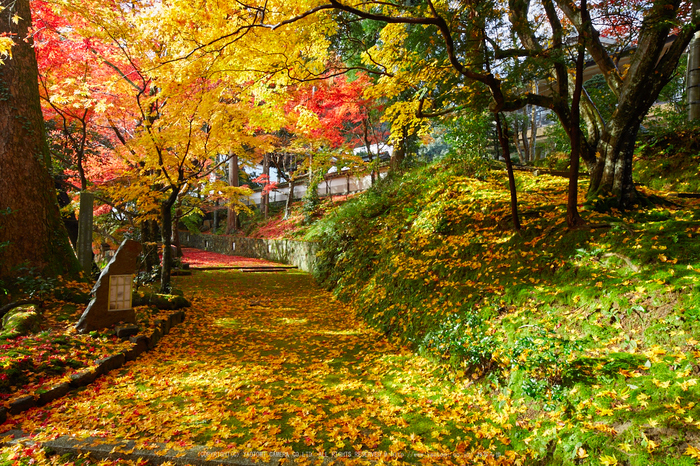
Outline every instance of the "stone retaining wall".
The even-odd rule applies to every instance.
[[[313,270],[315,263],[317,247],[315,243],[300,241],[249,238],[224,235],[211,235],[193,234],[187,231],[179,231],[180,240],[182,247],[190,247],[222,254],[264,259],[275,262],[297,266],[301,270],[308,272]]]

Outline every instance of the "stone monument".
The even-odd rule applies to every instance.
[[[107,327],[119,322],[136,322],[135,313],[132,307],[132,290],[133,278],[137,268],[137,259],[142,250],[141,244],[133,240],[124,240],[108,264],[103,270],[91,292],[92,299],[76,325],[77,330],[82,333]]]

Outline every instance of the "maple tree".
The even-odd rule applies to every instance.
[[[336,76],[331,76],[308,83],[290,90],[291,97],[287,104],[287,111],[295,114],[295,125],[298,131],[307,131],[307,137],[319,140],[333,148],[337,148],[342,146],[351,147],[364,144],[365,121],[369,118],[369,114],[378,104],[374,101],[363,96],[364,92],[372,85],[367,74],[359,74],[351,81],[346,74]],[[369,140],[370,144],[377,143],[379,139],[375,136]]]
[[[286,105],[286,110],[291,122],[286,128],[287,133],[294,136],[287,144],[293,150],[302,150],[306,146],[327,147],[334,156],[334,164],[339,169],[346,163],[357,166],[358,161],[349,154],[353,148],[360,146],[371,146],[382,141],[386,133],[379,130],[372,123],[373,114],[381,108],[375,99],[365,98],[364,94],[371,85],[367,74],[360,74],[351,80],[344,74],[312,81],[299,86],[288,88],[289,98]]]
[[[239,179],[240,177],[238,155],[234,153],[230,155],[228,163],[228,182],[229,186],[238,187],[241,185]],[[227,220],[226,233],[231,234],[238,229],[238,213],[231,205],[227,209]]]
[[[632,53],[628,67],[620,67],[605,47],[587,9],[564,2],[557,2],[568,20],[573,24],[578,34],[584,38],[586,49],[597,65],[616,99],[616,109],[608,121],[602,120],[594,105],[584,94],[581,103],[587,134],[581,145],[581,157],[588,166],[592,179],[590,190],[601,193],[612,193],[622,208],[630,208],[638,201],[632,178],[632,160],[637,134],[644,117],[656,100],[660,92],[672,77],[680,58],[696,31],[700,30],[700,21],[696,15],[690,15],[690,2],[672,1],[651,2],[633,2],[627,5],[621,16],[640,18],[641,26],[634,40],[636,46]]]
[[[572,28],[586,39],[586,49],[598,66],[618,101],[617,110],[609,122],[599,119],[592,102],[584,97],[581,105],[588,135],[582,140],[581,157],[588,167],[593,179],[589,189],[592,195],[612,195],[619,207],[630,207],[637,201],[631,171],[632,152],[641,120],[673,73],[680,56],[700,24],[689,16],[689,2],[669,1],[627,3],[605,18],[624,15],[638,18],[643,26],[635,40],[636,47],[629,68],[619,68],[604,45],[587,9],[568,1],[545,1],[536,4],[529,1],[497,2],[481,2],[473,4],[427,2],[419,5],[375,2],[356,3],[331,0],[306,11],[301,17],[328,10],[340,11],[358,18],[385,23],[379,42],[365,55],[365,65],[378,67],[381,74],[376,92],[391,96],[410,88],[416,90],[414,99],[398,103],[390,110],[396,131],[417,130],[420,126],[421,111],[433,109],[435,114],[456,110],[464,105],[464,96],[480,89],[491,94],[493,112],[518,110],[529,103],[553,110],[570,136],[572,130],[567,57],[569,47],[564,38]],[[545,75],[553,78],[553,85],[543,87],[537,93],[518,87],[520,80],[542,79]],[[408,39],[432,30],[437,33],[423,42]],[[673,32],[677,35],[667,51],[663,45]],[[507,65],[510,71],[508,75],[500,75]],[[401,140],[403,135],[395,132],[394,139]],[[499,33],[505,29],[512,31],[512,35]]]
[[[85,38],[77,32],[86,25],[80,16],[40,0],[32,0],[32,7],[35,32],[34,36],[39,72],[39,86],[44,116],[50,129],[49,136],[52,143],[54,160],[61,163],[74,187],[82,191],[87,190],[89,182],[102,182],[113,167],[109,150],[114,146],[115,138],[108,125],[104,113],[114,100],[110,91],[114,91],[112,84],[116,72],[104,62],[108,56],[115,60],[115,50],[110,50],[108,45],[93,38]],[[120,63],[120,67],[126,68],[125,63]]]
[[[201,192],[212,198],[221,197],[228,203],[237,204],[246,190],[216,182],[208,177],[221,163],[220,154],[233,154],[244,159],[265,152],[266,145],[261,129],[276,128],[283,120],[267,110],[276,108],[275,92],[265,85],[250,85],[250,76],[243,74],[223,75],[216,66],[224,57],[206,57],[200,60],[170,61],[171,53],[183,47],[181,34],[165,38],[153,24],[162,19],[163,11],[147,2],[131,9],[116,5],[107,8],[85,9],[66,3],[62,7],[82,17],[84,25],[77,29],[88,42],[102,41],[109,44],[114,56],[100,57],[112,71],[111,93],[116,96],[105,109],[107,120],[119,144],[116,150],[118,157],[125,161],[126,167],[117,179],[102,188],[114,204],[130,211],[138,221],[158,218],[163,243],[161,287],[165,290],[169,287],[170,253],[174,206],[201,201]],[[141,34],[142,42],[131,41],[134,34]]]
[[[317,79],[286,87],[287,100],[284,107],[287,122],[284,128],[267,136],[273,148],[262,158],[263,174],[252,181],[262,184],[262,210],[266,218],[270,191],[277,189],[278,183],[270,181],[269,169],[274,166],[279,177],[287,182],[290,194],[302,176],[308,176],[310,185],[309,190],[318,186],[322,178],[333,166],[338,170],[353,170],[360,174],[364,169],[362,161],[353,155],[353,148],[361,145],[368,147],[378,143],[385,134],[371,123],[378,106],[374,100],[364,98],[363,94],[369,85],[369,79],[361,74],[351,81],[345,74]],[[293,198],[289,194],[285,208],[288,216]]]

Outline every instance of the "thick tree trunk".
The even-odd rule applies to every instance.
[[[597,146],[597,153],[600,154],[595,163],[587,165],[591,176],[589,188],[589,197],[613,198],[616,206],[622,209],[632,208],[638,201],[638,194],[634,186],[632,175],[632,168],[635,144],[641,121],[630,121],[627,126],[620,127],[612,124],[603,132],[603,136]]]
[[[15,44],[12,48],[12,58],[4,58],[4,64],[0,65],[0,277],[17,277],[19,266],[33,268],[45,275],[76,277],[81,269],[69,242],[67,232],[58,209],[54,183],[50,175],[50,160],[39,96],[37,63],[31,38],[28,34],[31,18],[28,0],[0,0],[0,33],[14,37]],[[16,25],[11,18],[16,16],[20,19]]]
[[[172,289],[171,284],[172,261],[173,261],[171,245],[172,245],[172,208],[176,201],[179,193],[179,189],[172,188],[171,195],[161,204],[162,248],[162,260],[160,293],[170,293]]]
[[[402,137],[397,143],[391,156],[390,161],[390,170],[393,172],[397,172],[400,168],[404,161],[406,156],[407,150],[408,139],[407,128],[403,127],[402,130]]]
[[[689,121],[700,120],[700,32],[696,32],[688,48],[688,55],[686,75],[688,114]],[[700,15],[700,0],[692,0],[693,17]]]
[[[688,116],[690,121],[700,120],[700,33],[699,31],[689,45],[688,53],[687,76],[688,76],[687,83]]]
[[[238,157],[236,154],[232,154],[229,160],[228,181],[229,185],[235,187],[239,187],[239,174]],[[233,234],[238,228],[238,215],[235,209],[229,206],[227,214],[227,221],[226,234]]]

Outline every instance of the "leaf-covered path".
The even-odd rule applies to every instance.
[[[199,271],[188,277],[178,277],[176,285],[194,299],[185,322],[171,330],[156,349],[78,392],[39,409],[33,409],[15,418],[13,427],[51,437],[62,435],[101,437],[107,442],[119,439],[135,439],[140,447],[152,442],[166,442],[172,449],[183,451],[194,444],[220,448],[223,453],[291,455],[311,454],[341,457],[348,464],[380,463],[475,464],[511,464],[517,455],[508,446],[518,408],[506,403],[497,411],[466,382],[453,383],[441,377],[432,364],[406,350],[392,345],[354,316],[351,310],[314,285],[309,275],[296,272],[249,274],[232,271]],[[318,456],[307,458],[311,463],[319,460]]]

